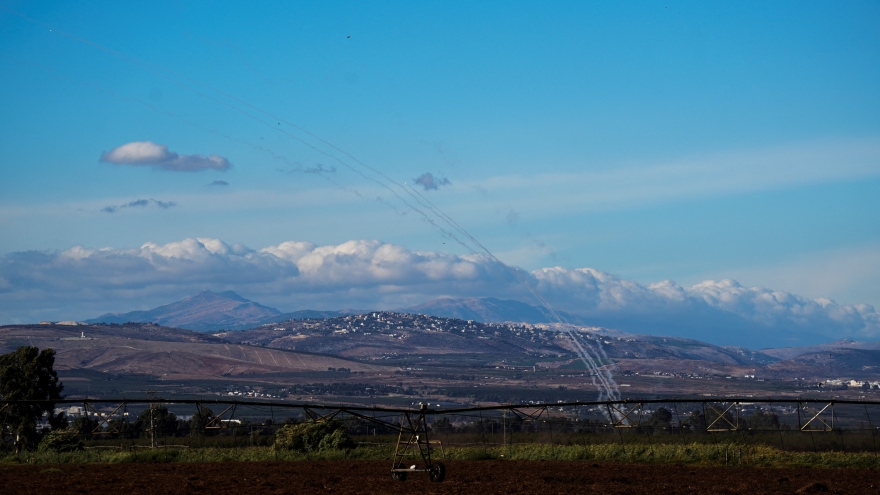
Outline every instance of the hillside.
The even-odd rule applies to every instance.
[[[378,359],[412,355],[483,354],[494,359],[514,358],[518,356],[549,357],[572,360],[576,357],[572,340],[554,325],[538,325],[503,323],[483,323],[472,320],[393,312],[372,312],[363,314],[323,319],[291,320],[248,330],[216,334],[230,341],[268,347],[322,353],[361,359]],[[690,339],[630,335],[599,328],[579,327],[578,333],[584,341],[602,347],[609,358],[646,360],[663,359],[680,359],[711,362],[737,366],[759,366],[775,361],[772,357],[745,349],[721,347]]]
[[[145,375],[169,379],[203,379],[232,378],[255,374],[326,371],[328,367],[345,368],[355,371],[381,371],[384,367],[332,357],[236,344],[202,333],[153,325],[89,325],[75,326],[53,325],[0,326],[0,353],[10,352],[22,344],[45,348],[50,347],[56,350],[56,368],[63,376],[65,371],[81,369],[120,375]]]
[[[388,312],[373,312],[325,319],[292,320],[249,330],[217,334],[230,341],[270,347],[329,354],[370,360],[420,354],[442,355],[469,354],[514,355],[564,355],[570,352],[554,341],[558,335],[522,326],[483,323],[424,315]]]
[[[434,316],[484,322],[512,322],[537,323],[547,323],[556,321],[546,309],[537,307],[516,300],[502,300],[489,297],[483,298],[444,298],[432,300],[425,303],[400,310],[400,312],[425,314]],[[580,318],[565,313],[561,314],[568,322],[583,324]]]
[[[150,324],[50,325],[0,326],[0,352],[8,352],[23,344],[57,349],[56,368],[72,393],[136,393],[159,388],[174,394],[221,394],[246,388],[270,390],[274,396],[299,400],[303,397],[371,397],[384,394],[387,400],[407,400],[415,394],[459,401],[462,397],[486,401],[557,400],[587,397],[596,392],[591,373],[576,353],[578,345],[560,325],[485,322],[394,312],[371,312],[327,318],[290,319],[245,330],[205,333]],[[880,350],[860,349],[854,344],[833,351],[787,352],[795,358],[785,359],[748,349],[718,346],[691,339],[637,335],[595,327],[579,327],[573,330],[580,347],[591,348],[598,365],[615,376],[629,397],[641,395],[734,394],[752,395],[837,393],[851,380],[876,381]],[[822,383],[835,383],[834,393],[817,386]]]
[[[109,313],[87,321],[87,323],[103,323],[152,322],[160,325],[199,331],[214,331],[226,329],[243,329],[261,324],[281,314],[279,310],[261,305],[246,299],[231,291],[216,293],[209,291],[204,291],[179,301],[146,311],[137,311],[126,313]]]
[[[791,359],[779,361],[768,366],[769,370],[783,371],[787,373],[799,373],[807,376],[814,375],[818,371],[829,377],[842,376],[856,376],[876,379],[880,370],[880,350],[851,348],[839,348],[828,351],[803,353]]]
[[[807,354],[817,354],[848,350],[880,350],[880,342],[861,342],[846,339],[814,346],[796,347],[765,349],[761,351],[768,355],[784,360],[797,358],[799,356]]]

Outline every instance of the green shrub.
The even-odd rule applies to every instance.
[[[354,448],[355,444],[348,434],[346,428],[340,422],[335,421],[313,422],[286,425],[277,432],[274,446],[274,450],[290,450],[309,453],[331,450],[346,450]]]
[[[57,429],[50,432],[44,436],[38,447],[38,452],[69,452],[78,451],[83,449],[83,443],[77,431],[69,428]]]

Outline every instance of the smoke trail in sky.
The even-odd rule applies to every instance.
[[[470,241],[491,259],[500,265],[515,281],[523,286],[550,314],[560,325],[563,332],[570,338],[574,345],[576,353],[590,372],[592,383],[600,390],[600,398],[619,399],[619,389],[611,373],[606,364],[609,360],[600,343],[594,346],[585,340],[573,325],[566,321],[532,285],[530,281],[501,261],[481,243],[432,202],[414,188],[409,187],[407,191],[416,198],[417,202],[440,218]]]
[[[566,321],[535,288],[526,276],[501,261],[487,248],[443,211],[410,185],[396,181],[379,170],[364,163],[346,151],[293,123],[212,86],[161,66],[103,46],[63,31],[4,7],[0,6],[4,10],[33,23],[49,28],[52,33],[89,46],[147,71],[183,89],[231,110],[259,124],[282,134],[333,161],[366,181],[374,183],[385,190],[407,210],[413,212],[439,232],[474,254],[484,255],[530,293],[558,324],[559,330],[570,339],[576,354],[588,369],[592,383],[600,392],[600,399],[619,400],[620,394],[610,369],[610,361],[600,342],[590,343],[575,326]],[[317,173],[333,184],[364,198],[359,192],[342,186],[322,172]],[[278,159],[290,163],[286,158],[280,157],[273,152],[249,143],[245,143],[257,149],[266,151]],[[400,214],[400,210],[388,200],[377,198]],[[220,135],[225,135],[215,130],[210,130]],[[226,136],[239,142],[244,141]]]

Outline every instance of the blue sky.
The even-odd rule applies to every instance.
[[[645,286],[668,279],[688,288],[705,280],[727,279],[847,305],[880,303],[880,12],[877,2],[502,2],[262,3],[256,6],[233,2],[26,2],[0,1],[0,228],[0,252],[6,266],[0,289],[20,300],[43,292],[47,283],[8,275],[23,265],[16,253],[60,253],[75,247],[123,250],[205,237],[257,251],[292,240],[336,247],[353,240],[376,240],[414,251],[470,257],[475,246],[448,237],[392,192],[406,181],[504,262],[531,272],[546,267],[593,268]],[[195,288],[164,281],[127,297],[96,295],[91,303],[55,294],[45,314],[87,318],[85,311],[137,309]],[[112,152],[125,144],[153,142],[151,159]],[[40,309],[3,308],[1,321],[37,318]],[[340,293],[324,305],[372,304]],[[235,287],[234,281],[205,279],[203,288]],[[419,295],[475,295],[447,287]],[[288,311],[306,303],[276,297],[274,303]],[[415,183],[430,172],[437,189]],[[231,166],[207,168],[211,154]],[[113,265],[100,265],[112,279]]]

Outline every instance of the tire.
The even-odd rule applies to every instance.
[[[391,474],[392,480],[402,482],[406,480],[407,476],[407,472],[392,472]],[[403,469],[406,467],[402,464],[395,464],[393,469]]]
[[[432,482],[444,482],[446,474],[445,464],[438,462],[432,465],[429,475]]]

